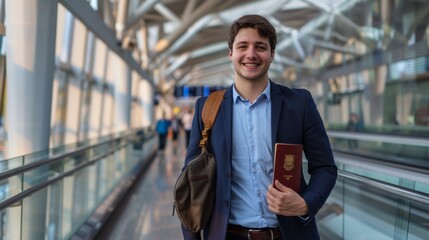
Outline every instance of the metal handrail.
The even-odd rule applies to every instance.
[[[348,181],[352,181],[363,184],[367,185],[381,191],[392,194],[398,197],[402,198],[425,205],[429,205],[429,194],[427,194],[398,186],[397,186],[376,180],[343,171],[339,170],[338,173],[338,177]]]
[[[80,147],[76,149],[71,152],[66,153],[50,158],[33,162],[25,165],[8,170],[4,171],[5,172],[0,173],[0,181],[4,179],[6,179],[12,176],[23,173],[41,166],[58,160],[64,158],[73,156],[79,154],[88,150],[89,149],[93,148],[116,141],[122,138],[131,136],[134,133],[130,133],[123,136],[116,137],[112,139],[105,140],[92,145],[84,146]]]
[[[329,137],[334,137],[341,138],[358,140],[365,141],[372,141],[388,143],[414,146],[425,147],[429,146],[429,138],[410,137],[399,135],[391,135],[371,133],[359,132],[342,131],[332,130],[327,131]]]
[[[117,146],[113,148],[106,152],[96,156],[90,159],[86,162],[80,164],[68,171],[57,175],[43,182],[29,188],[13,196],[6,199],[0,203],[0,211],[4,209],[30,195],[49,185],[54,183],[76,172],[81,169],[94,163],[103,158],[128,145],[130,143],[128,142]],[[81,150],[78,151],[81,152]]]

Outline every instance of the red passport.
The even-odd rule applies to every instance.
[[[302,158],[303,145],[298,144],[275,143],[274,160],[274,181],[278,180],[284,185],[299,193],[300,185],[301,174]]]

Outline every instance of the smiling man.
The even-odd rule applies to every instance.
[[[246,28],[240,30],[231,44],[229,52],[229,56],[235,70],[235,81],[236,89],[238,89],[251,87],[251,92],[259,95],[266,86],[268,82],[268,70],[274,58],[274,50],[272,50],[269,40],[260,36],[257,29],[251,28]],[[249,100],[253,101],[256,96]],[[247,94],[247,91],[243,92]]]
[[[229,35],[229,57],[235,70],[234,83],[226,92],[210,136],[208,150],[216,156],[217,164],[216,195],[215,205],[210,223],[204,228],[203,232],[192,232],[182,227],[184,239],[211,239],[215,240],[230,239],[236,240],[245,239],[257,240],[300,239],[312,240],[319,239],[315,216],[325,202],[336,182],[337,170],[328,138],[322,120],[310,93],[303,89],[292,89],[270,81],[268,71],[274,59],[277,39],[275,29],[266,18],[258,15],[244,15],[232,24]],[[273,151],[275,143],[285,143],[302,144],[304,153],[308,161],[308,172],[311,176],[308,182],[301,176],[300,190],[296,192],[277,181],[273,183]],[[197,99],[189,146],[185,162],[185,166],[201,152],[199,145],[203,125],[201,114],[206,98]]]

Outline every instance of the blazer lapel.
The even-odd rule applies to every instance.
[[[231,150],[232,144],[232,116],[233,114],[232,109],[233,105],[232,92],[232,87],[231,87],[225,92],[224,96],[224,100],[221,107],[220,111],[222,111],[222,118],[224,129],[225,141],[227,149],[227,153],[228,159],[230,159],[232,155],[232,148]]]
[[[270,88],[271,94],[271,121],[272,141],[272,148],[274,152],[274,144],[276,143],[278,128],[279,123],[280,119],[280,114],[282,110],[282,106],[283,102],[282,99],[282,94],[281,90],[278,86],[278,85],[271,81],[271,90]]]

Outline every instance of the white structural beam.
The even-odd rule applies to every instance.
[[[146,0],[148,1],[144,1],[135,11],[130,11],[129,14],[129,20],[127,26],[125,27],[125,31],[132,28],[136,27],[137,24],[139,24],[140,20],[142,17],[144,15],[149,11],[153,9],[155,5],[160,1],[158,0]]]
[[[158,55],[166,50],[180,38],[183,34],[187,32],[190,27],[194,25],[194,23],[214,10],[221,0],[210,0],[206,1],[200,6],[189,16],[183,19],[180,25],[177,30],[172,33],[165,38],[161,39],[156,45],[154,55],[156,58]]]
[[[170,21],[173,22],[180,22],[180,19],[169,9],[163,4],[161,3],[157,3],[154,8],[162,15]]]
[[[296,37],[300,38],[310,33],[311,33],[319,27],[329,21],[330,17],[331,14],[332,16],[332,12],[329,11],[324,13],[318,17],[312,20],[306,24],[298,31],[298,36]],[[348,19],[344,19],[346,18],[342,15],[340,13],[350,8],[356,4],[360,0],[345,0],[333,7],[333,11],[335,15],[339,17],[343,20],[347,22],[352,28],[356,28],[356,25],[353,26],[353,23]],[[284,49],[288,47],[292,44],[293,44],[293,40],[291,38],[287,38],[277,44],[277,49],[279,50]],[[324,6],[319,4],[318,7]],[[327,8],[323,7],[325,10],[327,10]],[[307,3],[309,2],[308,0]]]
[[[53,78],[54,74],[56,29],[58,7],[56,1],[34,0],[15,0],[7,2],[5,12],[11,14],[6,14],[7,31],[6,50],[6,65],[7,77],[5,105],[5,126],[8,132],[8,137],[5,147],[5,159],[12,158],[25,155],[25,164],[30,164],[45,158],[49,155],[49,150]],[[18,206],[10,207],[7,214],[2,216],[2,228],[8,230],[1,234],[3,239],[45,239],[44,229],[46,229],[47,215],[44,210],[48,209],[47,190],[43,189],[30,197],[20,202]],[[49,169],[45,165],[25,173],[25,177],[10,177],[3,182],[11,187],[11,193],[17,194],[13,188],[21,186],[30,186],[37,183],[47,181]],[[8,168],[12,169],[23,164],[18,161],[8,161]]]
[[[90,5],[84,0],[59,0],[60,3],[65,7],[77,18],[81,20],[83,24],[99,38],[114,52],[125,61],[128,65],[142,76],[146,80],[153,85],[153,80],[152,76],[141,68],[140,64],[136,62],[132,56],[130,51],[121,48],[119,43],[115,36],[115,33],[108,27],[106,25],[100,17],[100,15],[92,9]]]

